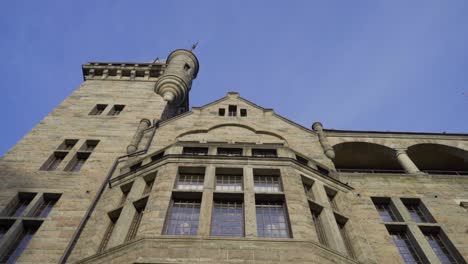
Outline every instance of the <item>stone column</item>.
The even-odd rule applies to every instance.
[[[151,123],[151,121],[147,119],[142,119],[139,124],[137,129],[131,141],[131,142],[127,147],[127,154],[130,154],[138,150],[138,146],[143,136],[144,132],[144,130],[150,127]]]
[[[398,161],[407,173],[420,173],[420,171],[407,154],[405,149],[398,149],[396,152],[396,156]]]
[[[248,237],[257,237],[256,220],[256,215],[255,196],[254,189],[253,170],[251,166],[246,166],[243,171],[244,191],[244,202],[245,236]]]
[[[210,236],[211,224],[211,216],[213,204],[213,193],[215,177],[215,171],[216,169],[213,164],[206,167],[204,183],[204,188],[202,196],[200,212],[199,221],[199,226],[198,235],[204,237]]]

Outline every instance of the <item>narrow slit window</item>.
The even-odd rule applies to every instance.
[[[90,115],[101,115],[106,108],[107,106],[107,104],[97,104],[89,114]]]
[[[228,108],[228,116],[237,116],[237,106],[235,105],[229,105]]]
[[[67,167],[67,171],[77,172],[80,171],[89,157],[90,155],[90,153],[88,153],[78,152],[75,156],[74,158]]]
[[[33,215],[33,217],[37,217],[44,218],[48,216],[57,202],[60,196],[61,195],[45,194],[44,195],[40,204],[36,209]]]
[[[134,239],[135,238],[143,216],[146,204],[146,202],[144,205],[134,208],[137,210],[136,211],[133,218],[125,241],[129,241]]]
[[[150,193],[153,187],[155,179],[151,179],[147,181],[146,180],[145,188],[143,194],[144,195],[146,195]]]
[[[61,163],[64,159],[68,153],[69,152],[55,151],[50,157],[44,164],[42,168],[42,170],[52,171],[56,170]]]
[[[246,117],[247,115],[247,109],[240,109],[240,116],[242,117]]]
[[[337,224],[342,238],[346,248],[348,256],[349,256],[354,259],[356,258],[353,247],[352,248],[352,243],[349,237],[348,233],[346,229],[346,223],[344,222],[338,222],[337,220]]]
[[[328,246],[328,242],[324,227],[320,216],[320,212],[315,210],[311,209],[311,213],[314,226],[316,231],[317,237],[319,241],[322,245]]]
[[[70,150],[75,146],[78,141],[79,140],[71,139],[65,139],[63,143],[60,145],[58,149],[61,150],[69,151]]]
[[[95,149],[99,142],[99,140],[86,140],[86,141],[80,149],[80,151],[88,152],[92,152]]]
[[[114,105],[112,109],[109,111],[108,115],[111,116],[116,116],[120,114],[123,110],[125,107],[125,105]]]
[[[105,232],[103,239],[102,239],[98,249],[98,252],[101,252],[105,250],[111,237],[117,221],[119,217],[120,213],[119,211],[119,214],[115,216],[116,215],[111,216],[110,214],[109,216],[109,220],[110,220]]]
[[[219,116],[225,116],[225,109],[223,108],[219,108],[218,113]]]
[[[29,205],[33,199],[35,197],[36,193],[19,193],[17,198],[15,199],[18,199],[13,202],[13,205],[9,211],[8,216],[18,217],[22,216],[24,212]]]
[[[296,160],[300,163],[304,165],[308,165],[308,160],[305,158],[301,156],[297,155],[296,156]]]

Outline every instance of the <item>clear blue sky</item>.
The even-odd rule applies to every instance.
[[[173,49],[190,47],[193,42],[199,41],[199,47],[195,51],[201,63],[200,72],[192,88],[191,106],[200,106],[225,95],[227,91],[238,91],[243,97],[308,127],[315,121],[322,121],[326,128],[354,130],[406,131],[468,133],[468,0],[412,1],[380,0],[358,1],[147,1],[15,1],[2,2],[0,13],[0,48],[1,126],[0,157],[54,108],[77,88],[82,81],[81,64],[90,61],[146,62],[158,57],[165,58]]]

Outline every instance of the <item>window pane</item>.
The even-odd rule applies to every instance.
[[[212,217],[211,230],[211,234],[215,236],[244,236],[244,225],[243,206],[243,202],[229,202],[215,201],[214,204]]]
[[[165,230],[165,234],[170,235],[196,235],[198,230],[199,217],[200,209],[200,201],[192,201],[174,200],[167,219],[166,224]]]
[[[39,217],[44,218],[48,216],[52,209],[55,204],[56,204],[57,200],[47,199],[48,200],[44,200],[36,210],[34,214],[32,215],[35,217]]]
[[[17,259],[21,256],[22,253],[26,248],[33,236],[37,229],[33,228],[25,228],[16,238],[14,242],[12,244],[10,248],[4,256],[1,261],[2,263],[6,263],[10,264],[16,263]]]
[[[280,177],[278,176],[254,176],[254,191],[257,192],[281,192],[282,190],[280,182]]]
[[[285,208],[283,203],[261,202],[263,203],[256,204],[257,228],[257,233],[259,237],[289,237],[289,223],[286,214]]]
[[[425,232],[424,234],[431,247],[439,259],[443,264],[448,264],[457,263],[448,248],[442,240],[439,233],[431,232]]]
[[[12,216],[17,217],[22,216],[23,213],[30,203],[32,201],[33,197],[20,197],[19,200],[12,209],[9,214],[9,216]]]
[[[319,213],[312,210],[311,212],[314,225],[318,238],[319,242],[324,245],[328,247],[328,243],[323,225]]]
[[[231,156],[242,156],[242,154],[243,150],[240,148],[219,148],[217,149],[217,153],[218,155]]]
[[[185,174],[179,176],[176,186],[176,189],[183,190],[203,190],[203,188],[204,176],[199,174]]]
[[[389,202],[378,202],[380,203],[375,203],[375,206],[383,222],[394,222],[398,221],[398,220],[394,212],[393,211],[391,206]]]
[[[242,191],[242,176],[221,175],[217,175],[219,176],[216,176],[216,190],[223,191]]]
[[[424,222],[428,222],[427,218],[426,217],[422,211],[419,205],[420,204],[405,204],[406,207],[411,216],[414,221],[419,223]]]
[[[188,155],[207,155],[208,153],[208,148],[194,147],[184,147],[183,150],[183,154]]]
[[[422,261],[418,255],[415,249],[412,245],[410,241],[406,232],[400,232],[393,231],[389,232],[398,250],[405,263],[413,264],[414,263],[422,263]]]
[[[252,156],[259,157],[277,157],[277,153],[276,149],[252,149]]]

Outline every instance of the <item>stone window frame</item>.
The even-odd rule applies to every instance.
[[[94,116],[98,116],[103,115],[104,111],[107,109],[108,105],[109,104],[96,104],[93,108],[88,114],[89,115]]]
[[[177,175],[174,186],[174,190],[181,191],[203,191],[204,187],[206,168],[204,167],[184,166],[180,166],[177,171]],[[186,184],[181,184],[181,176],[184,180],[182,181]],[[187,187],[181,187],[185,185]]]
[[[57,207],[56,203],[59,201],[62,195],[61,193],[43,192],[18,192],[11,200],[1,213],[0,220],[0,225],[8,228],[4,233],[0,242],[0,260],[4,261],[8,260],[7,255],[11,255],[15,249],[21,245],[24,245],[17,257],[19,258],[23,251],[27,248],[30,238],[25,242],[21,240],[16,239],[27,230],[32,230],[31,237],[38,231],[43,222],[47,220],[54,207]],[[32,199],[30,201],[20,215],[13,217],[9,211],[16,206],[13,205],[18,203],[22,195]],[[47,215],[43,216],[42,214],[36,215],[36,213],[42,206],[46,200],[55,200],[55,202]]]
[[[100,140],[92,139],[86,139],[84,143],[82,145],[76,152],[73,156],[73,157],[68,163],[63,170],[66,171],[75,173],[79,173],[83,167],[84,166],[85,166],[91,155],[95,152],[97,147],[100,142]]]

